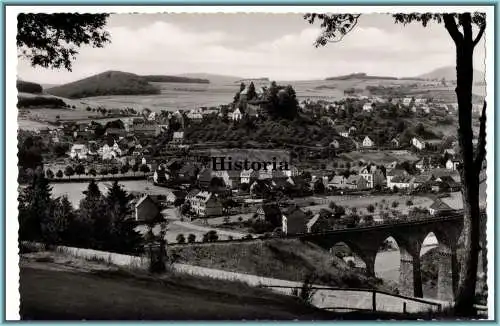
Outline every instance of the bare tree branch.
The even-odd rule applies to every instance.
[[[463,36],[458,29],[455,19],[453,14],[445,14],[443,15],[443,19],[445,26],[445,27],[448,32],[457,46],[461,44],[462,41],[463,43]]]
[[[473,46],[475,47],[481,39],[483,35],[485,30],[486,24],[483,24],[480,28],[480,29],[477,36],[476,37],[473,42]]]
[[[484,102],[480,120],[480,126],[478,138],[478,144],[476,150],[475,166],[478,172],[480,172],[485,156],[486,152],[486,109],[487,105],[485,100]]]

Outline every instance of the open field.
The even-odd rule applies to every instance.
[[[224,281],[185,275],[167,275],[159,279],[145,275],[141,277],[129,273],[110,270],[90,271],[52,264],[50,262],[21,263],[20,282],[21,304],[20,313],[23,320],[179,320],[245,320],[265,319],[269,320],[322,319],[334,318],[333,314],[312,307],[306,306],[293,297],[276,294],[266,290],[252,287],[239,282]]]
[[[396,161],[400,162],[407,161],[414,161],[418,160],[418,156],[406,150],[389,150],[383,151],[372,150],[368,151],[354,151],[347,153],[341,154],[340,157],[341,158],[355,162],[362,160],[366,162],[372,162],[381,164],[384,163],[390,163]]]
[[[232,102],[234,95],[239,90],[239,83],[235,82],[234,83],[228,82],[222,83],[201,84],[173,83],[151,83],[161,89],[161,94],[157,95],[119,95],[90,97],[79,100],[81,102],[93,106],[101,105],[107,108],[116,108],[131,107],[137,110],[147,107],[154,111],[166,110],[173,111],[180,109],[185,109],[189,110],[199,107],[205,107],[216,106]],[[351,88],[364,89],[368,86],[394,86],[407,84],[422,83],[421,81],[409,80],[378,80],[332,80],[288,81],[276,81],[281,85],[291,84],[296,91],[299,100],[307,98],[323,97],[333,100],[340,99],[344,94],[344,90]],[[268,86],[268,82],[256,82],[255,85],[257,89],[263,86]],[[366,90],[365,95],[370,94]]]
[[[32,120],[21,118],[17,120],[18,124],[18,129],[33,131],[34,131],[47,128],[52,129],[56,128],[56,127],[50,124]]]
[[[372,195],[368,196],[335,196],[311,197],[311,200],[327,201],[328,202],[333,201],[334,203],[343,207],[348,211],[353,208],[356,208],[358,214],[372,214],[376,216],[380,213],[382,208],[388,207],[388,210],[397,210],[403,214],[408,214],[408,211],[414,207],[426,208],[433,204],[433,199],[427,197],[417,196],[389,195]],[[314,213],[324,208],[328,208],[329,203],[304,207],[304,210],[310,210]],[[366,210],[369,205],[375,205],[375,213],[370,213]],[[406,200],[410,200],[414,203],[410,206],[406,205]],[[395,208],[391,207],[393,202],[398,202],[398,206]]]

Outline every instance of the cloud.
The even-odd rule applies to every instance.
[[[203,72],[254,77],[266,76],[277,80],[323,78],[329,76],[354,72],[365,72],[371,74],[405,76],[417,75],[439,67],[454,64],[454,46],[448,34],[442,26],[437,26],[417,29],[395,25],[390,30],[373,27],[359,26],[338,43],[331,43],[321,48],[315,48],[312,44],[321,31],[318,27],[305,25],[302,30],[268,40],[263,36],[262,41],[244,43],[245,33],[232,34],[230,25],[226,30],[186,30],[172,23],[161,21],[154,21],[139,28],[123,26],[110,26],[109,30],[113,42],[102,49],[82,48],[75,62],[72,74],[62,70],[33,69],[25,62],[20,62],[18,68],[19,75],[24,79],[47,83],[64,83],[108,70],[118,70],[142,74],[176,74],[194,72]],[[485,50],[478,46],[477,62],[480,62]],[[247,33],[253,33],[250,26]]]

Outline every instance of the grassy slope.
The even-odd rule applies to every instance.
[[[191,264],[200,266],[287,280],[302,282],[310,272],[315,272],[319,278],[317,282],[334,286],[356,287],[381,286],[381,282],[374,279],[369,279],[361,273],[354,272],[344,261],[331,255],[326,251],[313,244],[305,243],[295,239],[271,239],[273,240],[232,244],[223,244],[192,246],[178,246],[169,248],[172,254],[178,255],[179,262]]]
[[[109,71],[96,75],[70,83],[54,87],[46,90],[47,93],[67,98],[81,98],[94,96],[115,95],[134,95],[155,94],[159,94],[160,90],[150,84],[145,78],[134,74],[116,71]]]
[[[28,268],[21,267],[20,284],[21,301],[20,314],[24,320],[147,320],[211,320],[218,319],[237,320],[246,319],[289,320],[300,319],[304,320],[323,319],[331,319],[335,315],[304,305],[294,298],[273,293],[262,289],[252,288],[243,284],[175,275],[161,281],[147,276],[139,277],[123,272],[102,272],[95,274]]]

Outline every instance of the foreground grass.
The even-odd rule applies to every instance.
[[[161,279],[145,275],[137,275],[121,271],[102,271],[91,273],[60,271],[25,267],[21,267],[20,276],[20,284],[21,302],[20,313],[23,320],[194,320],[325,320],[334,318],[334,314],[305,305],[295,298],[276,294],[263,289],[253,288],[240,283],[219,281],[193,277],[175,275]]]

